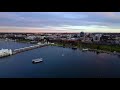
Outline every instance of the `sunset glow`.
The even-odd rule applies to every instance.
[[[89,32],[109,32],[111,33],[115,32],[119,33],[120,31],[120,13],[118,12],[0,12],[0,32],[36,32],[34,33],[41,32],[82,32],[80,31]]]

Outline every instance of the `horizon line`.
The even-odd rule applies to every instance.
[[[0,33],[81,33],[82,32],[87,33],[120,33],[120,32],[86,32],[82,31],[80,32],[1,32]]]

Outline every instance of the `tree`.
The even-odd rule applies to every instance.
[[[93,37],[91,41],[93,42]]]
[[[100,49],[100,46],[98,44],[97,49]]]

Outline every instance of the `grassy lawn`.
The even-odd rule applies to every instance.
[[[86,48],[95,49],[107,51],[113,52],[114,51],[120,52],[120,45],[104,45],[90,44],[78,43],[74,45],[69,43],[57,43],[53,45],[56,46],[64,46],[68,47],[71,46],[75,46],[79,48]]]
[[[120,46],[118,45],[103,45],[91,44],[80,44],[80,47],[84,48],[88,48],[102,50],[109,51],[113,52],[114,51],[120,52]]]

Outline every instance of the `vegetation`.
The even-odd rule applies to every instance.
[[[120,45],[103,45],[92,43],[87,44],[89,43],[83,43],[79,41],[78,42],[64,41],[57,41],[59,42],[55,42],[55,46],[59,46],[70,47],[75,47],[75,46],[79,48],[87,48],[101,50],[113,52],[116,51],[116,52],[120,52]]]
[[[58,40],[56,41],[49,41],[54,43],[56,44],[50,44],[53,46],[66,47],[72,47],[83,48],[87,48],[100,50],[109,51],[114,52],[112,51],[120,52],[120,45],[103,45],[92,43],[87,44],[89,43],[83,43],[79,41],[66,41]],[[23,42],[24,43],[31,42],[31,40],[23,39],[18,39],[17,42]]]
[[[113,52],[114,51],[120,52],[120,46],[118,45],[104,45],[92,44],[80,44],[82,48],[83,47],[94,49],[102,50],[109,51]]]
[[[15,41],[17,42],[21,42],[26,43],[31,41],[32,40],[24,39],[19,39]]]

